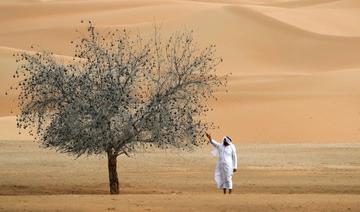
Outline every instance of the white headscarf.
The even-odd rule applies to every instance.
[[[223,142],[225,139],[228,144],[232,143],[232,139],[228,136],[226,136],[223,138]]]
[[[224,141],[225,141],[229,144],[233,143],[232,142],[232,139],[228,136],[224,136],[221,144],[219,145],[224,145]],[[219,152],[217,148],[213,148],[213,151],[212,149],[211,154],[215,157],[219,157]]]

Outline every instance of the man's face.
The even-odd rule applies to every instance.
[[[228,146],[229,144],[226,140],[225,138],[223,141],[224,146]]]

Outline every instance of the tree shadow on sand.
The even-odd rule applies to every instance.
[[[0,185],[0,195],[15,195],[13,196],[22,195],[109,195],[107,183],[103,183],[105,184],[79,186],[80,185],[68,186],[70,185],[65,186],[61,185],[43,186],[21,185]],[[120,194],[181,194],[181,191],[168,190],[156,189],[149,190],[145,189],[136,189],[128,184],[122,184],[122,186],[120,189]]]

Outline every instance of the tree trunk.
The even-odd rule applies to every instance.
[[[119,185],[117,171],[117,155],[113,154],[108,152],[108,163],[109,181],[110,193],[113,194],[119,194]]]

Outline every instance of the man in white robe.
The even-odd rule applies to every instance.
[[[215,155],[219,157],[215,171],[215,179],[217,186],[219,189],[223,189],[225,195],[228,188],[229,194],[231,194],[233,187],[232,180],[232,176],[235,171],[236,173],[237,167],[237,158],[235,145],[232,142],[231,138],[227,136],[225,136],[222,143],[221,144],[217,142],[211,138],[211,135],[207,134],[206,134],[208,138],[210,143],[214,146],[215,150]]]

